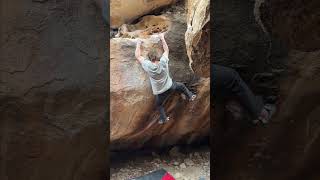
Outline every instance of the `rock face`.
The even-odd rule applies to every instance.
[[[320,98],[319,60],[320,56],[316,37],[318,33],[316,22],[319,4],[315,1],[304,2],[300,1],[280,1],[266,0],[264,1],[256,1],[256,9],[252,8],[251,14],[240,18],[245,19],[251,19],[255,14],[257,22],[264,34],[260,35],[260,31],[256,31],[256,35],[268,38],[272,46],[264,46],[265,50],[260,46],[256,46],[257,52],[260,48],[270,57],[259,59],[255,73],[262,77],[255,86],[250,84],[253,90],[264,95],[269,94],[279,95],[278,110],[271,122],[265,127],[251,125],[244,120],[240,121],[221,115],[222,110],[215,107],[214,141],[216,150],[213,154],[217,160],[215,165],[216,179],[257,179],[261,180],[274,179],[290,180],[303,179],[319,179],[320,172],[309,173],[312,167],[316,166],[320,160],[318,153],[320,149],[319,126]],[[214,17],[222,22],[214,31],[219,32],[229,28],[237,29],[238,25],[234,19],[230,19],[219,13]],[[216,54],[215,59],[223,64],[237,64],[240,73],[249,82],[255,82],[254,75],[248,75],[243,71],[250,60],[244,62],[234,59],[229,63],[223,62],[224,59],[217,59],[220,54]],[[224,12],[226,9],[240,5],[239,12],[247,9],[244,4],[230,1],[224,6],[225,1],[216,4],[217,12]],[[215,40],[215,46],[219,47],[231,42],[226,39]],[[250,49],[238,49],[233,52],[234,54],[243,53],[251,54]],[[243,38],[239,37],[237,43],[241,42]],[[234,162],[229,164],[224,162]],[[260,69],[261,65],[265,67]]]
[[[167,6],[176,2],[176,0],[129,0],[131,1],[123,0],[110,0],[110,12],[111,28],[117,28],[124,24],[129,23],[136,19],[161,7]]]
[[[190,64],[195,73],[203,77],[210,77],[210,0],[187,0],[187,20],[188,28],[185,35],[186,46]]]
[[[296,49],[302,51],[312,51],[319,50],[320,46],[320,10],[319,12],[320,5],[320,1],[316,0],[305,1],[301,0],[284,0],[280,1],[276,0],[255,0],[258,2],[257,11],[259,11],[260,18],[266,28],[272,35],[282,39],[286,43],[289,48]]]
[[[166,14],[165,16],[170,20],[171,24],[166,34],[166,38],[170,51],[169,57],[170,61],[169,65],[171,74],[174,80],[184,82],[193,87],[192,89],[197,92],[198,96],[197,101],[190,103],[177,94],[172,94],[165,104],[166,113],[171,117],[171,121],[163,125],[158,125],[159,114],[155,107],[155,98],[152,93],[150,83],[147,75],[143,70],[141,66],[135,59],[134,55],[136,40],[122,37],[111,39],[110,55],[111,55],[110,69],[111,79],[111,100],[110,104],[111,108],[110,126],[111,130],[111,150],[128,149],[132,149],[149,146],[158,147],[169,145],[181,142],[190,143],[197,139],[207,136],[209,132],[210,124],[209,120],[210,90],[210,78],[205,78],[195,79],[188,65],[188,58],[186,54],[184,36],[186,26],[185,19]],[[143,41],[143,55],[151,48],[163,49],[158,38],[147,36]],[[139,34],[145,30],[135,32],[140,38]]]
[[[250,82],[255,73],[259,73],[271,67],[267,63],[271,56],[275,54],[280,57],[282,50],[281,46],[276,43],[272,42],[272,47],[279,47],[277,53],[270,49],[270,39],[263,31],[257,22],[253,12],[255,6],[255,2],[247,0],[247,1],[240,2],[236,0],[216,0],[213,6],[214,12],[213,16],[215,16],[214,21],[214,26],[213,35],[216,43],[213,42],[212,50],[214,55],[212,58],[213,63],[235,68],[247,82]]]
[[[81,0],[68,3],[64,1],[18,1],[6,1],[5,5],[1,6],[1,17],[2,27],[1,31],[0,78],[0,180],[16,180],[20,179],[33,180],[68,180],[72,179],[83,180],[91,179],[98,180],[106,178],[107,161],[107,124],[105,116],[107,109],[106,94],[107,62],[104,52],[106,39],[101,15],[91,0]]]
[[[131,24],[123,24],[119,29],[118,33],[115,37],[130,38],[148,38],[152,36],[154,34],[162,33],[168,31],[171,25],[171,21],[167,17],[163,16],[148,15],[143,17],[142,17],[140,21],[138,23],[130,25]]]

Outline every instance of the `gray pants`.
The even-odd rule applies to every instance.
[[[189,100],[191,98],[193,94],[183,83],[177,82],[173,82],[171,88],[164,92],[160,94],[156,95],[156,104],[158,111],[159,109],[160,115],[160,119],[164,121],[167,117],[163,106],[163,103],[171,92],[177,92],[185,94]]]

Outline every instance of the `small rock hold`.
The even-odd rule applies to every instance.
[[[185,159],[184,163],[185,162],[188,166],[190,166],[194,165],[194,162],[190,159]]]
[[[180,164],[180,168],[185,169],[186,167],[185,163],[181,163],[183,164]]]

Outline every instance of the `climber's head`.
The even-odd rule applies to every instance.
[[[155,62],[160,60],[161,55],[160,54],[157,50],[158,49],[151,49],[148,53],[148,58],[149,58],[151,62]]]

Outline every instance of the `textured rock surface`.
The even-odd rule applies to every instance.
[[[257,24],[256,19],[253,13],[255,2],[247,0],[240,2],[236,0],[217,0],[213,6],[213,16],[215,16],[213,23],[214,25],[213,36],[216,42],[217,43],[212,43],[213,47],[212,49],[214,56],[211,60],[215,63],[232,67],[238,70],[245,79],[249,82],[255,73],[259,73],[269,68],[268,61],[273,54],[277,55],[282,53],[276,54],[273,49],[271,50],[268,36],[263,32],[259,24]],[[274,48],[279,46],[271,44]],[[281,46],[278,51],[281,52]]]
[[[174,80],[188,83],[193,85],[198,95],[196,102],[190,103],[186,100],[182,100],[179,95],[171,95],[171,97],[165,105],[167,113],[171,117],[171,121],[164,125],[160,126],[157,122],[159,118],[158,112],[155,107],[155,99],[151,91],[149,80],[147,75],[134,58],[135,40],[127,38],[115,38],[111,39],[111,60],[110,64],[111,84],[111,115],[110,119],[111,135],[111,150],[126,148],[139,148],[143,146],[149,146],[158,147],[182,142],[189,143],[197,139],[207,136],[209,132],[209,104],[210,97],[209,78],[205,78],[197,80],[194,77],[189,67],[186,53],[184,37],[186,26],[184,16],[166,15],[172,23],[166,37],[170,51],[170,61],[169,65],[171,74]],[[161,44],[157,43],[157,38],[145,38],[143,45],[143,55],[151,47],[161,49]]]
[[[31,180],[66,180],[75,179],[80,180],[95,179],[105,179],[107,152],[107,123],[105,119],[106,109],[106,69],[107,64],[104,52],[106,39],[101,14],[91,0],[83,0],[79,1],[27,1],[1,1],[1,23],[0,84],[0,180],[16,180],[20,179]]]
[[[187,20],[188,28],[185,35],[186,46],[189,59],[192,68],[196,74],[205,77],[210,77],[210,0],[187,0]]]
[[[146,15],[148,16],[143,16],[139,22],[135,24],[123,24],[119,29],[118,33],[115,37],[130,38],[149,38],[151,35],[168,31],[170,29],[171,23],[170,19],[164,16],[158,15],[160,16],[150,15]]]
[[[280,89],[279,93],[281,98],[278,108],[278,112],[269,125],[265,127],[256,127],[248,125],[247,123],[223,119],[228,122],[227,129],[220,127],[222,131],[218,134],[220,143],[215,153],[218,160],[216,166],[216,178],[223,179],[229,179],[234,178],[242,180],[247,179],[281,179],[285,180],[298,179],[318,179],[320,176],[319,172],[309,173],[309,170],[316,166],[320,160],[318,153],[320,149],[320,123],[318,118],[320,111],[320,90],[319,65],[320,52],[302,52],[290,51],[287,61],[288,65],[287,74],[282,76],[280,83]],[[223,162],[230,162],[230,160],[237,163],[226,164]]]
[[[223,59],[219,54],[215,54],[214,60],[221,64],[235,64],[240,73],[251,86],[254,91],[264,94],[274,94],[279,95],[278,112],[269,124],[264,127],[251,125],[245,121],[237,121],[227,116],[221,116],[222,110],[215,107],[215,127],[214,132],[216,152],[212,153],[217,159],[215,166],[215,178],[224,180],[235,179],[243,180],[248,179],[257,179],[261,180],[274,179],[288,180],[303,179],[319,179],[320,172],[310,172],[313,167],[317,166],[320,160],[317,152],[320,148],[319,127],[319,119],[318,121],[320,103],[319,94],[320,90],[319,81],[319,60],[320,56],[315,36],[317,32],[313,30],[308,31],[315,19],[303,20],[307,17],[312,17],[312,13],[317,16],[317,1],[300,2],[296,1],[256,1],[256,10],[251,5],[247,15],[241,14],[242,22],[262,26],[261,29],[251,35],[264,38],[266,42],[271,41],[270,46],[253,46],[249,49],[242,48],[234,49],[230,54],[252,54],[251,50],[261,51],[266,57],[255,60],[239,61],[235,59]],[[247,4],[233,1],[218,1],[215,5],[217,14],[215,16],[219,24],[214,28],[215,33],[238,28],[237,16],[227,17],[222,13],[234,7],[239,7],[238,11],[248,10]],[[223,38],[216,40],[214,44],[217,48],[242,42],[255,44],[248,37],[244,40],[240,36],[232,42],[228,38],[235,35],[231,33]],[[250,32],[247,25],[242,27],[244,32]],[[252,67],[257,67],[253,70],[247,67],[250,61]],[[256,17],[257,23],[251,21],[254,14]],[[302,51],[296,51],[292,49],[299,49]],[[316,25],[311,26],[316,29]]]
[[[122,25],[123,24],[130,23],[134,20],[161,7],[163,7],[171,4],[175,2],[175,0],[129,0],[131,1],[123,0],[110,0],[110,16],[111,26],[112,28],[116,28]]]
[[[272,35],[282,39],[289,47],[295,49],[303,51],[314,51],[320,49],[320,24],[319,26],[320,18],[320,1],[316,0],[305,1],[301,0],[256,0],[258,2],[257,11],[259,11],[260,18],[267,31],[269,31]]]

